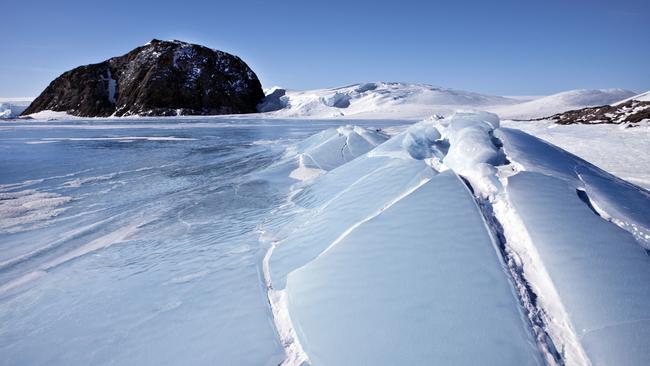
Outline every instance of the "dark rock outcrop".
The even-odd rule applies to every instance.
[[[255,74],[239,57],[202,46],[178,41],[162,41],[154,39],[146,45],[137,48],[122,56],[112,58],[100,63],[78,67],[64,73],[52,82],[31,104],[21,115],[26,115],[45,110],[64,111],[76,116],[95,117],[138,115],[146,116],[201,115],[256,113],[256,106],[265,98],[260,82]]]
[[[546,119],[554,121],[559,124],[573,124],[577,123],[584,124],[600,124],[607,123],[611,124],[632,123],[637,123],[650,118],[650,102],[646,101],[631,100],[617,105],[608,105],[578,109],[556,114],[552,116],[539,119],[538,120]]]

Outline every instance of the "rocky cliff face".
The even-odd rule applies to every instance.
[[[76,116],[95,117],[140,115],[145,116],[204,115],[254,113],[257,105],[265,97],[257,76],[239,57],[198,45],[177,41],[162,41],[154,39],[146,45],[139,47],[124,55],[96,64],[82,66],[66,72],[53,81],[22,114],[26,115],[44,110],[65,111]]]

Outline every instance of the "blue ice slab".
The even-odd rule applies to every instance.
[[[541,365],[536,347],[488,231],[470,193],[457,177],[449,171],[437,176],[375,217],[360,225],[325,253],[289,275],[287,285],[290,315],[302,345],[313,365]],[[343,228],[328,225],[326,230],[340,234]],[[322,244],[315,239],[309,243],[318,246]],[[316,230],[320,223],[314,222],[311,228]],[[382,194],[391,195],[383,189]]]
[[[540,256],[541,266],[548,274],[588,359],[595,365],[650,365],[650,276],[650,257],[637,243],[632,235],[595,214],[586,202],[580,199],[573,186],[557,178],[537,173],[522,172],[509,179],[507,192],[533,243]]]

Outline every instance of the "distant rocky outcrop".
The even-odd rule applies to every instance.
[[[552,120],[559,124],[573,124],[577,123],[586,124],[600,124],[607,123],[611,124],[636,123],[646,120],[650,120],[650,101],[629,100],[622,103],[611,105],[606,105],[579,109],[553,115],[542,119]]]
[[[252,113],[256,112],[256,106],[265,98],[260,82],[255,74],[239,57],[203,46],[177,41],[162,41],[154,39],[149,43],[121,56],[96,64],[81,66],[66,72],[53,81],[31,104],[21,115],[26,115],[45,110],[64,111],[73,115],[87,117],[127,116],[131,115],[154,116],[187,115],[206,115]]]

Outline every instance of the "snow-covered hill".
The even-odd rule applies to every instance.
[[[506,119],[527,119],[544,117],[574,109],[592,106],[609,104],[634,95],[634,93],[623,89],[573,90],[542,97],[508,97],[487,95],[466,91],[436,87],[424,84],[374,82],[337,88],[302,91],[286,90],[276,87],[267,90],[267,98],[260,106],[260,112],[266,112],[263,117],[336,118],[383,118],[420,119],[435,114],[448,115],[458,108],[479,109],[491,111]]]
[[[306,91],[284,90],[278,87],[267,90],[268,97],[260,107],[260,111],[265,112],[265,117],[333,118],[341,117],[346,118],[380,118],[389,119],[393,118],[410,119],[423,118],[432,114],[448,114],[458,108],[485,108],[491,106],[513,105],[521,101],[514,98],[486,95],[472,92],[436,87],[425,84],[414,84],[390,82],[373,82],[347,86],[338,88],[310,90]]]
[[[505,119],[530,119],[547,117],[559,113],[571,110],[587,107],[606,105],[616,102],[634,95],[636,93],[622,89],[599,89],[593,90],[581,89],[575,90],[567,91],[539,98],[515,105],[497,107],[490,110]]]

